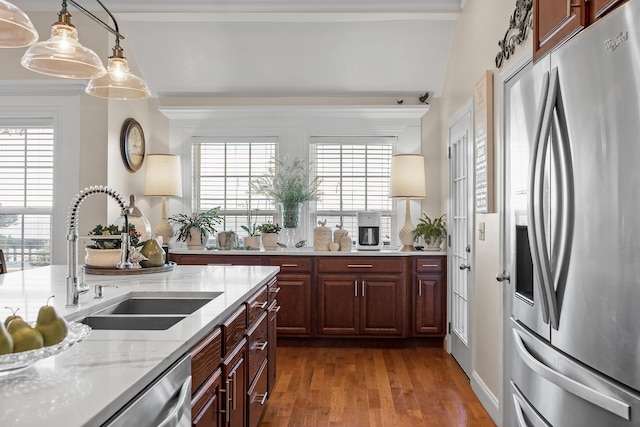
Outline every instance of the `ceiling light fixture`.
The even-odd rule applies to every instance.
[[[37,41],[39,37],[38,33],[27,15],[20,9],[11,3],[3,0],[0,0],[0,48],[17,48],[29,46]]]
[[[150,92],[145,82],[139,77],[130,72],[127,61],[120,46],[120,40],[125,38],[119,31],[118,24],[113,15],[100,0],[96,0],[113,21],[114,28],[73,0],[63,0],[58,22],[53,24],[49,40],[32,45],[25,53],[21,62],[24,67],[33,71],[58,77],[78,79],[91,79],[84,91],[90,95],[104,98],[124,100],[143,99],[150,97]],[[113,55],[109,58],[109,64],[106,70],[97,54],[79,43],[77,30],[71,23],[71,15],[67,10],[67,1],[115,35],[116,39]]]

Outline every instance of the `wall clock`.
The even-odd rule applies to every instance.
[[[145,137],[141,126],[134,118],[129,118],[124,121],[122,126],[120,138],[121,153],[123,162],[126,168],[130,172],[135,172],[140,169],[144,160],[145,152]]]

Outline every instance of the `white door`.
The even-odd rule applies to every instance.
[[[448,220],[450,237],[449,258],[449,271],[450,331],[451,353],[468,377],[471,373],[471,330],[470,325],[472,302],[472,260],[473,212],[473,172],[472,101],[470,100],[449,120],[449,169],[450,173],[449,192],[449,198],[450,202]]]

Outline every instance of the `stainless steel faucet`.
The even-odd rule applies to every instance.
[[[103,193],[108,195],[115,199],[122,211],[125,221],[125,229],[121,236],[122,240],[122,247],[121,259],[116,268],[122,269],[134,267],[129,260],[130,238],[129,234],[128,217],[130,210],[125,204],[121,195],[111,188],[104,186],[91,186],[83,190],[75,196],[70,205],[68,216],[68,231],[67,235],[68,245],[67,255],[68,265],[68,275],[66,279],[66,302],[67,306],[77,306],[79,301],[79,296],[89,291],[89,286],[84,283],[79,283],[78,276],[78,214],[79,206],[84,199],[90,195]]]

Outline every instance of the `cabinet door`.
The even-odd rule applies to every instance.
[[[617,6],[625,2],[627,0],[590,0],[589,11],[589,22],[592,23],[603,16]]]
[[[402,313],[403,311],[402,294],[404,275],[362,275],[360,279],[360,332],[365,335],[372,335],[385,336],[392,335],[396,336],[402,334]]]
[[[319,296],[319,333],[326,335],[357,335],[359,332],[359,276],[346,274],[332,275],[327,274],[318,276],[319,286],[318,290]]]
[[[424,274],[417,275],[414,290],[415,309],[414,320],[414,333],[420,335],[445,336],[445,313],[444,309],[445,303],[443,276],[439,274]]]
[[[311,336],[311,278],[310,274],[278,274],[278,286],[280,289],[277,295],[277,299],[281,308],[278,314],[278,318],[277,331],[280,336]]]
[[[536,61],[557,46],[558,46],[585,27],[587,15],[585,0],[533,0],[534,36],[534,61]]]
[[[216,427],[221,426],[221,412],[220,401],[222,378],[222,374],[221,369],[217,369],[209,378],[205,383],[201,390],[192,397],[192,427]]]
[[[244,427],[245,423],[247,383],[246,352],[246,340],[242,340],[236,348],[231,351],[229,355],[224,361],[222,365],[225,382],[224,387],[225,391],[224,410],[225,415],[223,425],[230,427]]]
[[[276,341],[277,333],[277,319],[280,308],[278,304],[278,300],[274,300],[268,310],[268,350],[267,359],[268,363],[267,370],[267,387],[268,393],[271,393],[276,383],[276,367],[277,345]]]

